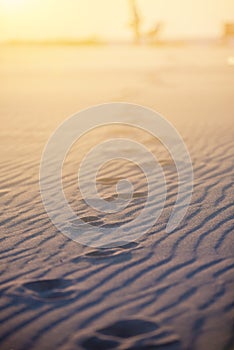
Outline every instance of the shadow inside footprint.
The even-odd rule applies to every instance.
[[[158,344],[146,345],[142,345],[130,347],[129,346],[128,350],[182,350],[182,349],[179,343],[167,343],[163,344]]]
[[[98,332],[105,335],[110,335],[115,336],[121,338],[128,338],[137,336],[142,334],[151,332],[155,331],[159,328],[158,325],[150,321],[143,320],[137,319],[130,319],[128,320],[124,320],[118,321],[115,323],[105,328],[99,330]]]
[[[74,290],[69,289],[70,284],[71,286],[71,282],[70,280],[60,279],[45,279],[43,280],[37,280],[25,283],[21,286],[25,289],[24,290],[28,291],[31,295],[37,299],[44,300],[49,300],[53,301],[54,300],[67,299],[71,297],[74,293]]]
[[[81,344],[84,350],[108,350],[116,348],[119,344],[117,341],[105,339],[102,339],[96,336],[93,336],[83,341]]]

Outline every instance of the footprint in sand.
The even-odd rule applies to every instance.
[[[38,280],[27,282],[22,285],[23,289],[28,293],[34,298],[44,301],[54,301],[68,299],[72,298],[75,294],[75,290],[72,288],[73,284],[74,283],[70,280],[62,279],[45,279],[41,280]]]
[[[83,349],[87,350],[96,349],[96,350],[103,349],[103,350],[119,348],[129,350],[178,350],[182,348],[178,336],[170,329],[159,326],[157,323],[148,320],[138,319],[124,319],[116,322],[108,326],[97,331],[98,333],[86,339],[81,343]]]
[[[105,328],[99,330],[98,332],[105,335],[111,335],[116,336],[120,338],[127,338],[154,331],[158,328],[157,324],[153,323],[153,322],[136,319],[131,319],[133,320],[124,320],[118,321],[115,323]]]

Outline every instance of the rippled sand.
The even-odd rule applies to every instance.
[[[198,47],[152,48],[102,47],[98,48],[26,47],[1,47],[0,58],[1,171],[0,175],[1,225],[0,329],[1,349],[68,349],[102,350],[109,349],[167,349],[212,350],[231,349],[233,345],[234,268],[233,249],[233,159],[234,67],[228,63],[233,54],[233,48]],[[141,210],[147,195],[146,179],[136,166],[125,161],[110,162],[98,173],[97,186],[102,196],[111,201],[116,196],[115,187],[117,180],[128,177],[134,187],[133,200],[124,212],[106,217],[85,205],[77,189],[77,174],[79,163],[90,148],[107,137],[128,137],[143,143],[157,156],[166,176],[168,193],[164,211],[152,229],[136,241],[120,247],[103,250],[82,246],[63,236],[51,223],[42,205],[39,189],[39,165],[43,149],[50,135],[62,121],[82,108],[108,101],[125,101],[144,105],[155,109],[171,121],[183,137],[191,155],[194,169],[194,194],[187,215],[174,232],[166,234],[165,227],[177,195],[177,173],[169,154],[150,135],[127,128],[102,128],[82,137],[72,149],[64,164],[64,189],[70,205],[84,220],[95,226],[114,227],[133,219]],[[142,222],[142,232],[146,223]]]

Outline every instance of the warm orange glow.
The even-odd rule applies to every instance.
[[[131,19],[129,0],[34,0],[0,0],[0,15],[1,25],[0,40],[11,39],[37,39],[60,38],[78,38],[97,37],[111,39],[115,38],[128,39],[132,36],[129,26]],[[147,32],[159,22],[163,22],[163,27],[162,36],[174,38],[189,37],[208,37],[220,35],[220,31],[223,21],[234,21],[234,4],[233,0],[210,0],[205,2],[201,0],[135,0],[142,19],[142,30]]]

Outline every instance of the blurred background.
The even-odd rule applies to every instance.
[[[226,36],[233,36],[234,10],[234,2],[230,0],[199,0],[195,1],[189,0],[103,0],[96,1],[92,0],[6,0],[0,0],[0,38],[1,42],[12,41],[43,41],[82,42],[128,42],[132,40],[132,36],[142,42],[153,42],[159,40],[217,39]]]
[[[219,123],[226,119],[226,128],[230,123],[230,114],[233,109],[234,37],[234,1],[227,0],[127,0],[0,0],[0,117],[3,122],[2,139],[4,138],[2,153],[8,160],[12,149],[12,157],[15,161],[16,152],[23,156],[22,149],[36,147],[39,153],[35,154],[38,163],[44,145],[52,131],[66,118],[81,109],[100,103],[114,101],[125,101],[145,105],[153,108],[172,121],[183,135],[187,127],[192,146],[192,138],[195,133],[194,121],[212,129],[215,120]],[[193,128],[192,135],[189,128]]]

